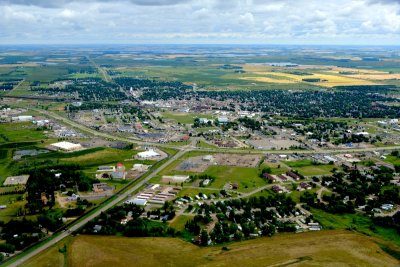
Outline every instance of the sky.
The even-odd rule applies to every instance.
[[[83,0],[0,0],[0,44],[111,44],[160,43],[187,44],[302,44],[379,45],[400,45],[400,0],[228,0]]]

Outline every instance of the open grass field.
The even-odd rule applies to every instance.
[[[202,248],[178,239],[170,238],[129,238],[109,236],[88,236],[82,235],[75,237],[67,247],[68,266],[145,266],[258,266],[398,266],[399,262],[381,249],[375,239],[347,231],[322,231],[320,232],[311,232],[300,234],[282,234],[267,238],[262,238],[228,244],[228,251],[223,251],[220,246]],[[55,266],[62,266],[64,260],[60,253],[53,247],[36,256],[24,265],[30,267]]]
[[[256,168],[239,167],[225,166],[211,166],[203,173],[216,177],[215,181],[211,183],[209,187],[216,188],[223,188],[225,184],[230,182],[234,183],[238,183],[239,187],[239,191],[247,192],[255,189],[261,186],[267,185],[263,179],[259,177],[259,170]]]
[[[336,215],[317,209],[310,209],[315,219],[319,221],[325,229],[352,229],[368,235],[381,238],[390,241],[400,247],[400,236],[395,229],[379,227],[380,226],[375,226],[371,229],[372,222],[370,218],[366,216],[359,214],[340,214]]]
[[[7,222],[15,218],[16,213],[19,208],[23,208],[27,202],[24,200],[17,199],[23,195],[12,194],[14,195],[6,195],[0,196],[0,205],[4,205],[8,206],[4,209],[0,209],[0,221]]]
[[[182,112],[163,112],[162,114],[163,118],[167,119],[171,119],[174,120],[179,123],[184,124],[193,124],[195,118],[204,118],[211,119],[214,117],[210,114],[194,113],[188,112],[190,113]]]
[[[175,218],[174,219],[170,224],[170,226],[178,231],[182,231],[186,228],[185,227],[186,222],[192,219],[193,219],[194,216],[182,215]]]
[[[312,161],[310,160],[300,160],[298,161],[289,161],[285,162],[285,164],[292,168],[296,170],[301,174],[305,176],[328,175],[332,174],[331,173],[331,171],[335,166],[332,164],[326,164],[314,165]]]
[[[16,123],[4,123],[0,124],[0,143],[7,142],[17,142],[36,141],[44,139],[48,139],[42,131],[37,131],[36,126],[29,122]]]
[[[400,165],[400,158],[396,157],[397,156],[388,155],[384,161],[387,162],[388,162],[394,165]]]

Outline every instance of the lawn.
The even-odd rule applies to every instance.
[[[372,238],[347,231],[322,231],[297,234],[279,234],[269,238],[262,238],[232,243],[225,245],[228,249],[223,251],[220,246],[202,248],[176,238],[130,238],[110,236],[95,236],[79,235],[67,246],[68,266],[132,266],[132,262],[136,266],[228,266],[341,266],[398,266],[398,261],[384,252]],[[64,260],[53,246],[41,253],[29,261],[24,265],[29,267],[50,266],[62,266]],[[60,242],[55,248],[62,247],[64,243]]]

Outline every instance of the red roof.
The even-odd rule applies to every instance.
[[[118,167],[122,167],[125,166],[121,163],[118,163],[117,166]]]

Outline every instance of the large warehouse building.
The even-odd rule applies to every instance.
[[[68,152],[76,151],[84,149],[83,148],[80,144],[70,143],[72,142],[61,141],[63,142],[54,143],[49,146],[54,149],[63,151]]]

